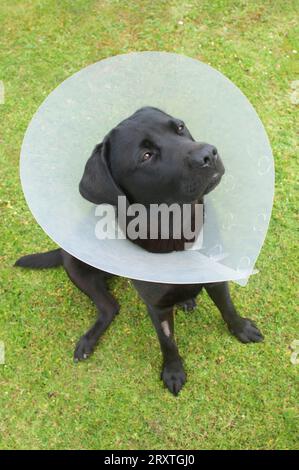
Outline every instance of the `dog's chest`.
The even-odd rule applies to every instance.
[[[196,297],[201,290],[202,286],[198,284],[192,285],[182,284],[169,286],[167,290],[162,295],[160,301],[161,305],[172,305],[180,303]]]
[[[133,283],[136,289],[146,304],[159,307],[169,307],[187,300],[196,297],[201,290],[203,286],[200,284],[168,284],[154,283],[134,280]]]

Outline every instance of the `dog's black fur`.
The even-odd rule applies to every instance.
[[[117,196],[124,195],[128,204],[137,202],[145,205],[167,203],[192,204],[203,201],[204,196],[219,183],[224,172],[224,168],[216,148],[209,144],[195,142],[184,123],[155,108],[147,107],[139,110],[112,130],[94,150],[86,165],[79,188],[82,196],[95,204],[107,203],[117,205]],[[204,287],[220,311],[231,332],[243,343],[258,342],[264,338],[251,320],[239,316],[231,299],[227,282],[187,285],[162,284],[133,280],[134,285],[146,305],[159,339],[163,358],[163,363],[161,377],[164,383],[173,394],[177,395],[186,381],[186,374],[174,337],[174,306],[178,304],[189,310],[194,309],[196,297]],[[16,266],[39,268],[63,265],[69,277],[78,288],[91,298],[97,308],[99,316],[95,323],[80,339],[75,349],[74,356],[75,360],[86,359],[92,352],[101,336],[108,327],[119,310],[119,304],[107,290],[106,279],[112,275],[87,265],[60,249],[48,253],[36,254],[22,257],[16,262]],[[182,236],[181,240],[134,240],[149,251],[164,252],[183,249],[185,241]]]

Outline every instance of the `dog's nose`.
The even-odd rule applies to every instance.
[[[208,144],[204,144],[195,152],[194,153],[194,159],[200,166],[201,167],[214,167],[217,159],[218,153],[217,148],[212,145]]]

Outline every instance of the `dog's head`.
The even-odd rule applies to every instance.
[[[88,200],[97,204],[105,203],[117,205],[118,196],[126,196],[130,203],[151,204],[191,203],[199,200],[218,185],[224,172],[224,167],[217,150],[214,146],[207,143],[194,141],[185,124],[179,119],[173,117],[156,108],[145,107],[140,109],[113,129],[94,150],[86,165],[79,187],[81,195]]]

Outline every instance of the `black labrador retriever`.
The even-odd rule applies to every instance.
[[[98,204],[105,203],[117,205],[118,196],[125,196],[129,204],[138,202],[148,208],[150,204],[173,203],[193,205],[197,202],[203,202],[204,195],[213,190],[220,181],[225,169],[215,146],[204,143],[195,142],[184,123],[156,108],[146,107],[140,109],[113,129],[95,149],[87,162],[79,188],[82,196],[93,203]],[[161,377],[168,390],[177,396],[186,381],[186,375],[174,336],[174,305],[179,304],[189,311],[195,306],[195,298],[204,287],[219,310],[231,333],[244,343],[263,341],[263,337],[254,323],[238,314],[231,299],[227,282],[187,285],[179,285],[156,283],[133,280],[133,284],[144,301],[157,333],[163,357],[163,363]],[[25,256],[16,261],[17,266],[37,268],[43,268],[63,265],[68,275],[75,285],[91,298],[97,308],[99,315],[95,323],[80,339],[75,349],[74,356],[75,360],[85,360],[92,352],[101,336],[110,324],[119,310],[119,304],[108,291],[105,280],[112,275],[87,265],[61,249],[50,252]],[[184,249],[184,237],[173,239],[170,234],[169,240],[159,238],[155,240],[139,239],[133,241],[149,251],[166,252]]]

